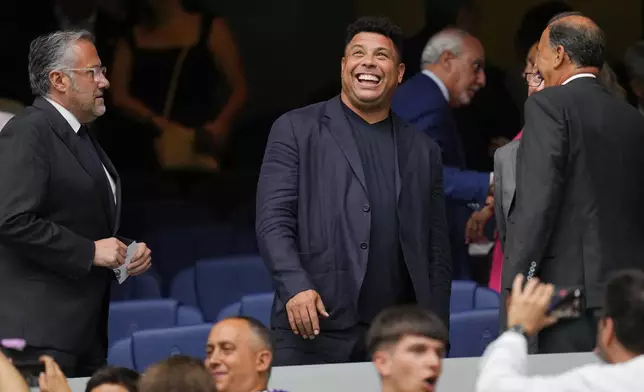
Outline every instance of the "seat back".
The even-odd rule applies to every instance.
[[[240,310],[241,315],[254,318],[262,323],[269,328],[271,327],[271,313],[274,296],[274,292],[269,293],[264,293],[247,295],[242,298]]]
[[[480,310],[472,310],[450,315],[450,349],[449,358],[468,357],[478,357],[482,355],[487,345],[493,341],[498,337],[500,326],[499,313],[499,309],[484,309]]]
[[[473,308],[474,298],[477,285],[474,281],[466,281],[456,280],[452,282],[450,302],[450,313],[457,313],[474,309]]]
[[[145,371],[150,365],[174,355],[181,354],[204,359],[205,355],[205,347],[212,324],[200,324],[200,325],[138,331],[132,334],[132,336],[118,341],[109,349],[107,361],[109,365],[126,367],[141,372]]]
[[[219,313],[224,307],[238,301],[245,295],[272,291],[272,283],[268,271],[259,256],[238,256],[199,261],[195,268],[196,296],[199,307],[207,321],[211,322],[216,320]]]
[[[131,336],[136,331],[148,329],[173,327],[179,325],[193,325],[203,323],[203,318],[198,310],[194,308],[181,306],[176,300],[170,299],[161,299],[159,300],[141,300],[117,302],[110,304],[108,323],[108,340],[110,345],[121,339]]]
[[[120,285],[115,279],[112,283],[111,294],[110,300],[113,302],[120,301],[150,299],[162,299],[160,278],[152,271],[149,271],[144,274],[137,276],[131,276]]]

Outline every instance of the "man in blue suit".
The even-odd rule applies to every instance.
[[[483,205],[491,189],[493,182],[492,174],[466,170],[466,162],[464,150],[451,109],[469,104],[477,91],[485,85],[484,52],[482,45],[475,37],[460,29],[449,28],[441,31],[431,38],[423,51],[421,59],[421,72],[411,78],[399,87],[393,98],[392,109],[395,113],[429,136],[441,146],[444,169],[444,182],[453,264],[453,279],[466,279],[471,277],[465,238],[465,225],[472,213],[471,204]]]

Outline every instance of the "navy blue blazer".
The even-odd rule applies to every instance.
[[[273,124],[268,140],[257,188],[256,231],[260,252],[272,276],[277,295],[273,305],[272,326],[280,328],[289,328],[285,310],[285,303],[302,290],[315,289],[320,295],[330,316],[321,320],[321,330],[341,330],[358,324],[357,302],[368,259],[371,224],[369,191],[367,187],[362,163],[350,125],[342,108],[340,98],[336,98],[291,111],[282,116]],[[440,150],[436,144],[398,117],[392,114],[396,147],[396,182],[401,246],[418,304],[436,312],[448,326],[452,275],[443,190]]]
[[[444,184],[446,197],[466,203],[484,203],[489,191],[490,179],[489,173],[485,173],[465,170],[466,160],[463,145],[454,120],[452,111],[448,104],[439,87],[430,77],[422,73],[418,73],[400,86],[394,96],[392,106],[392,110],[399,116],[426,134],[440,146],[444,168]]]

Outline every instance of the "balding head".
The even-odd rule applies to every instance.
[[[269,330],[255,319],[243,317],[231,317],[218,322],[211,331],[207,343],[205,364],[211,373],[218,392],[240,392],[266,389],[270,375],[273,355],[273,351]]]
[[[546,86],[559,85],[569,77],[582,72],[599,73],[605,61],[605,41],[604,34],[597,24],[590,19],[577,12],[566,12],[553,17],[541,37],[538,48],[539,54],[537,61],[537,66],[545,81]]]

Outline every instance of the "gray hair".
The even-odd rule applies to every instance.
[[[48,96],[50,89],[49,74],[54,71],[73,67],[74,58],[73,53],[73,45],[78,42],[83,40],[94,42],[94,37],[88,30],[68,30],[55,32],[35,38],[30,45],[28,60],[28,70],[31,89],[34,94],[41,96]]]
[[[624,64],[626,68],[629,78],[636,79],[644,81],[644,41],[639,41],[634,44],[628,48],[624,56]]]
[[[463,50],[464,39],[470,34],[461,29],[453,28],[449,28],[441,31],[432,36],[423,50],[421,57],[421,68],[427,65],[438,63],[442,54],[447,51],[452,52],[455,56],[459,56]]]

